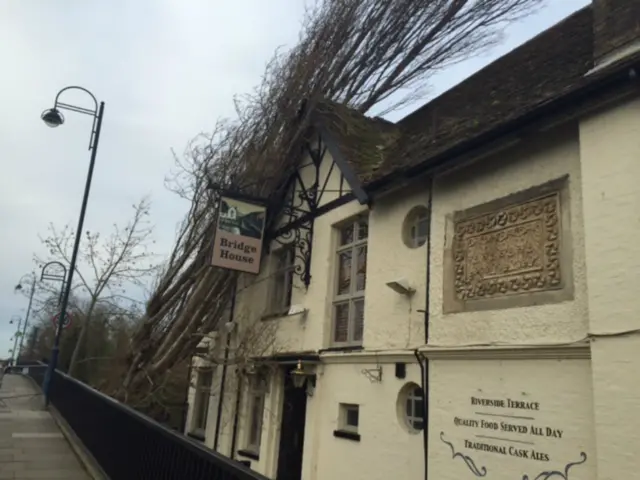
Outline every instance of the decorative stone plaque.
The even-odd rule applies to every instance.
[[[569,237],[567,217],[563,220],[563,211],[568,209],[568,202],[563,200],[566,195],[566,178],[525,191],[461,212],[456,212],[450,222],[452,242],[445,251],[445,270],[445,310],[450,312],[467,310],[503,308],[565,300],[567,295],[557,295],[570,285],[571,265],[562,257],[570,257],[570,247],[563,237]],[[555,291],[556,295],[541,297],[534,294]],[[521,297],[508,302],[491,301],[509,297]]]

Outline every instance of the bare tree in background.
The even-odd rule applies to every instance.
[[[141,396],[157,387],[165,371],[192,355],[201,335],[217,327],[228,304],[237,274],[209,266],[208,256],[212,248],[218,196],[221,189],[240,190],[248,194],[270,199],[281,198],[281,180],[295,168],[299,148],[308,130],[310,114],[328,100],[348,107],[363,114],[375,111],[379,114],[392,111],[422,97],[427,90],[432,75],[499,42],[505,26],[531,12],[543,0],[321,0],[306,12],[299,43],[290,50],[276,53],[267,67],[260,84],[252,93],[236,99],[237,120],[220,121],[212,134],[199,136],[191,143],[170,182],[170,187],[192,205],[179,230],[174,250],[166,264],[147,306],[145,320],[132,340],[121,398]],[[335,128],[349,128],[348,120],[337,118]]]
[[[74,277],[75,283],[72,287],[71,310],[77,312],[81,322],[78,337],[73,349],[69,365],[68,374],[74,375],[90,324],[95,313],[99,310],[101,322],[107,323],[110,317],[121,317],[135,311],[137,303],[142,302],[130,297],[129,293],[132,288],[144,288],[156,270],[149,248],[153,242],[152,237],[153,229],[148,220],[150,206],[148,199],[144,198],[133,206],[133,217],[123,226],[113,225],[113,229],[109,237],[103,238],[99,232],[86,231],[84,240],[80,243],[79,259]],[[49,225],[48,236],[41,239],[49,254],[46,258],[35,257],[36,262],[41,265],[54,260],[69,265],[75,237],[74,229],[68,225],[59,230],[53,225]],[[42,282],[39,287],[45,295],[48,303],[57,298],[54,291],[61,287],[56,284]]]

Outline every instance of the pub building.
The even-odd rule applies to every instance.
[[[263,230],[261,240],[234,230],[226,239],[256,246],[256,250],[213,249],[216,265],[242,271],[231,307],[220,329],[205,336],[194,356],[186,434],[269,477],[282,480],[391,479],[472,480],[617,480],[638,478],[640,442],[640,297],[638,293],[640,177],[640,0],[595,0],[396,122],[367,117],[329,101],[310,106],[313,120],[294,175],[284,179],[298,205],[283,205],[276,228]],[[214,360],[232,357],[245,347],[242,363]],[[350,128],[336,128],[336,115],[349,122]]]

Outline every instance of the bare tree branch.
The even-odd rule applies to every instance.
[[[99,305],[103,311],[107,308],[112,316],[123,316],[138,302],[126,295],[129,289],[144,285],[158,269],[152,262],[153,254],[148,250],[152,240],[153,228],[148,222],[150,204],[146,197],[133,206],[133,218],[123,227],[114,224],[112,233],[104,239],[99,232],[85,231],[74,278],[79,279],[73,287],[74,298],[87,300],[82,302],[75,301],[71,304],[72,310],[80,311],[84,320],[71,357],[68,374],[73,375],[79,360],[79,354],[84,343],[92,316]],[[49,236],[40,239],[49,250],[46,258],[35,257],[36,264],[43,265],[49,261],[59,261],[65,264],[69,264],[75,236],[71,227],[66,225],[61,231],[53,225],[49,225]],[[61,288],[56,284],[41,282],[41,291],[45,293],[50,305],[54,289]]]
[[[543,0],[321,0],[307,10],[298,44],[288,51],[277,50],[267,67],[260,83],[252,92],[235,98],[237,120],[220,120],[212,133],[196,136],[181,157],[176,156],[176,169],[166,183],[171,190],[190,203],[189,211],[178,229],[174,250],[165,264],[146,307],[146,314],[139,329],[133,337],[125,365],[122,397],[143,396],[177,363],[191,356],[199,340],[195,334],[215,330],[224,317],[237,274],[207,265],[211,251],[220,190],[230,189],[273,200],[282,197],[283,179],[295,170],[300,147],[308,135],[312,111],[325,100],[339,103],[363,114],[379,108],[386,113],[420,98],[428,89],[430,78],[443,69],[480,52],[498,42],[506,25],[519,19],[541,4]],[[337,118],[330,128],[349,129],[348,119]]]

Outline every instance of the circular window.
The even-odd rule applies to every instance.
[[[412,208],[407,214],[403,222],[402,229],[402,235],[403,243],[410,248],[418,248],[425,244],[428,239],[429,229],[429,210],[424,206],[420,205]]]
[[[397,411],[400,423],[412,433],[416,433],[423,430],[425,422],[424,417],[424,395],[421,387],[414,383],[408,383],[399,392],[397,404]]]

